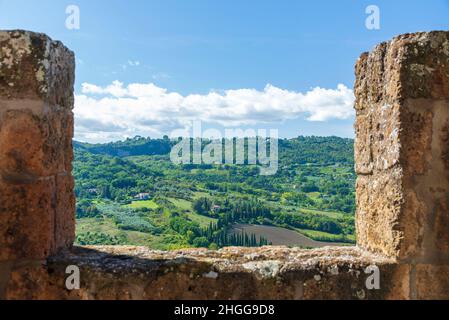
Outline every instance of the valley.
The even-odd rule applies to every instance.
[[[287,245],[307,248],[354,243],[354,203],[353,140],[333,137],[303,137],[279,140],[279,170],[275,176],[259,176],[257,167],[250,165],[174,165],[168,157],[173,142],[167,139],[136,138],[109,144],[94,145],[75,142],[74,176],[76,181],[77,211],[77,243],[83,245],[140,245],[162,250],[170,250],[192,247],[204,247],[215,249],[225,246]]]

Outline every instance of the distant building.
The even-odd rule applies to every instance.
[[[138,200],[149,200],[150,198],[150,194],[148,193],[141,193],[137,194],[134,198]]]
[[[213,213],[218,213],[221,208],[220,206],[216,205],[215,204],[212,208],[212,210],[215,212]]]

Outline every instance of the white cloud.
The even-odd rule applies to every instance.
[[[229,127],[242,126],[256,126],[260,124],[280,123],[284,121],[304,117],[309,121],[326,121],[334,119],[348,119],[354,115],[353,106],[354,96],[352,90],[341,84],[335,89],[325,89],[317,87],[305,93],[281,89],[268,84],[262,91],[254,89],[241,89],[218,92],[213,91],[205,95],[193,94],[185,96],[175,92],[171,92],[152,83],[145,84],[135,83],[126,86],[117,80],[110,85],[103,87],[87,83],[82,84],[82,94],[76,96],[75,108],[76,126],[76,138],[87,141],[104,141],[137,135],[152,136],[170,133],[174,129],[188,128],[192,121],[200,120],[206,123]]]
[[[140,62],[136,60],[137,61],[129,60],[128,61],[128,65],[133,66],[139,66],[140,64]]]

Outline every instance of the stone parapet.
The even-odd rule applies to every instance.
[[[449,32],[430,32],[402,35],[379,45],[371,53],[363,54],[357,63],[355,92],[357,117],[355,127],[357,136],[355,145],[357,182],[357,238],[359,247],[403,261],[414,263],[449,263],[449,164]]]
[[[281,247],[245,248],[227,248],[217,251],[197,249],[168,252],[153,251],[142,247],[91,247],[75,248],[72,252],[49,259],[46,265],[22,265],[12,268],[10,281],[5,287],[5,298],[10,299],[87,299],[96,300],[125,299],[143,300],[192,299],[233,300],[286,299],[290,300],[315,299],[407,299],[409,295],[408,275],[408,267],[395,265],[392,261],[353,247],[306,250]],[[66,269],[70,265],[78,266],[80,271],[80,290],[69,291],[65,289]],[[380,271],[380,289],[369,290],[366,285],[370,273],[365,273],[367,267],[376,265]]]
[[[73,134],[73,113],[74,97],[73,92],[75,63],[74,54],[59,42],[54,41],[45,35],[23,31],[0,31],[0,249],[0,261],[14,261],[36,259],[44,259],[62,249],[70,248],[73,244],[75,227],[74,215],[75,205],[73,177],[71,173],[73,156],[72,140]]]
[[[378,46],[370,53],[363,54],[356,66],[356,137],[357,207],[356,222],[358,247],[337,247],[308,250],[280,247],[246,248],[227,248],[217,251],[195,249],[169,252],[152,251],[141,247],[72,247],[75,227],[75,204],[72,165],[74,55],[67,48],[44,35],[22,31],[0,32],[0,299],[266,299],[449,299],[449,103],[449,32],[433,32],[402,35]],[[80,289],[67,287],[68,270],[79,270]],[[379,278],[372,283],[367,283],[377,269]]]

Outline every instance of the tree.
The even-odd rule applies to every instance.
[[[210,199],[206,197],[202,197],[200,198],[199,198],[193,202],[193,207],[194,211],[201,215],[209,216],[211,215],[212,203]]]
[[[193,246],[197,247],[198,248],[207,248],[209,246],[209,242],[207,238],[205,237],[197,237],[199,238],[195,238],[193,242]]]

